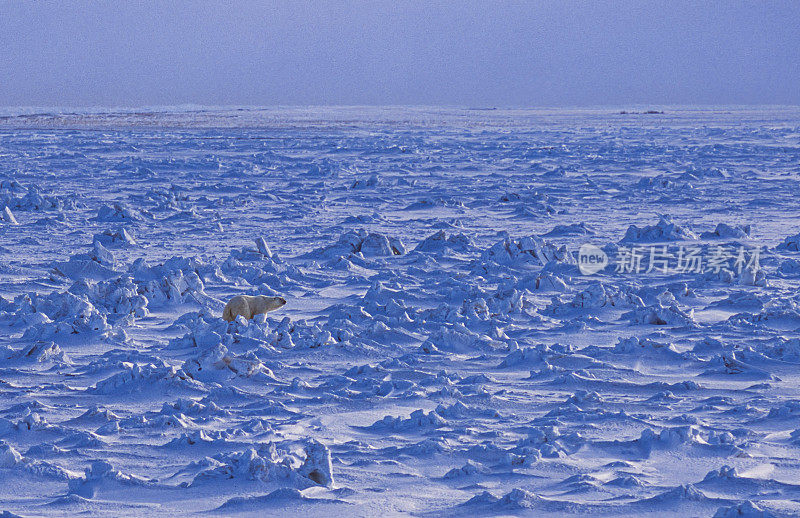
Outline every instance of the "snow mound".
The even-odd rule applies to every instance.
[[[396,431],[438,428],[443,427],[448,425],[447,421],[440,416],[437,412],[433,411],[426,413],[421,408],[412,412],[408,418],[386,416],[372,424],[369,428],[373,430],[391,430]]]
[[[713,518],[778,518],[778,516],[773,513],[768,511],[764,511],[752,502],[748,500],[747,501],[728,507],[720,507],[713,516]]]
[[[501,497],[497,497],[487,491],[470,499],[461,505],[463,507],[473,507],[486,508],[498,511],[509,510],[516,510],[533,509],[539,506],[543,501],[541,497],[535,494],[520,488],[516,488]]]
[[[188,360],[182,365],[183,370],[197,380],[204,382],[222,382],[237,377],[249,378],[258,381],[275,381],[274,375],[271,370],[262,363],[252,352],[241,356],[230,353],[226,347],[220,344],[206,350],[195,359]]]
[[[20,211],[62,211],[73,210],[79,207],[77,200],[77,196],[73,195],[66,196],[56,195],[45,195],[36,185],[29,188],[24,187],[17,183],[15,186],[11,187],[14,192],[9,192],[3,193],[4,189],[0,188],[0,207],[4,207]],[[21,194],[19,197],[15,194]]]
[[[382,234],[359,229],[342,234],[336,243],[317,249],[306,256],[315,259],[336,259],[355,255],[369,258],[374,257],[387,257],[405,254],[406,250],[402,242],[398,239],[388,237]]]
[[[18,451],[4,441],[0,441],[0,468],[12,468],[22,461],[22,456]]]
[[[640,228],[635,225],[630,226],[620,243],[641,243],[660,242],[690,240],[694,240],[698,238],[694,233],[683,227],[673,222],[669,215],[660,215],[659,220],[657,224]]]
[[[465,465],[459,468],[453,468],[443,475],[443,479],[457,479],[477,474],[487,474],[491,472],[489,469],[479,463],[469,460],[468,460]]]
[[[681,309],[675,304],[664,305],[660,302],[652,305],[643,307],[638,307],[633,310],[622,315],[623,318],[628,318],[634,324],[663,325],[673,326],[694,327],[697,325],[693,316],[693,310],[686,312]]]
[[[656,504],[664,506],[678,504],[688,502],[704,503],[718,501],[707,496],[701,491],[691,484],[684,484],[662,493],[651,498],[639,501],[640,504]]]
[[[776,250],[781,251],[800,251],[800,233],[794,235],[786,237],[783,242],[779,244],[776,248]]]
[[[124,228],[117,230],[110,230],[108,229],[94,235],[93,238],[93,243],[98,243],[107,248],[118,248],[136,246],[137,242],[129,231]]]
[[[203,311],[186,314],[176,320],[172,327],[176,329],[182,329],[187,331],[184,335],[169,342],[168,348],[198,347],[204,349],[220,345],[238,350],[246,350],[263,347],[272,351],[291,349],[309,349],[336,344],[344,338],[340,336],[334,337],[326,326],[316,323],[310,324],[303,320],[293,321],[286,317],[279,322],[269,321],[265,315],[259,315],[250,320],[241,318],[229,323],[218,317],[209,315]]]
[[[96,283],[85,280],[75,282],[68,290],[72,294],[85,297],[93,303],[95,307],[102,308],[105,312],[106,317],[111,320],[128,317],[133,318],[147,317],[149,300],[141,293],[139,288],[130,276],[127,275]]]
[[[32,363],[53,363],[59,365],[68,365],[72,363],[68,356],[61,349],[58,345],[51,341],[38,341],[28,345],[6,357],[10,361],[17,360]]]
[[[436,331],[430,334],[428,338],[421,346],[422,351],[428,353],[450,352],[453,353],[468,353],[483,349],[490,348],[491,340],[488,336],[482,335],[469,330],[462,324],[457,324],[450,326],[442,326]]]
[[[132,223],[141,222],[147,219],[152,219],[153,215],[146,211],[135,209],[123,203],[114,203],[103,205],[98,211],[97,216],[92,220],[100,222],[125,223]]]
[[[542,237],[578,236],[584,236],[595,235],[596,231],[589,226],[582,222],[578,223],[565,225],[557,225],[547,233],[541,234]]]
[[[713,232],[707,232],[701,233],[700,237],[704,239],[744,239],[750,237],[751,225],[729,225],[725,223],[719,223]]]
[[[670,191],[674,190],[678,191],[690,191],[694,189],[694,186],[683,179],[684,181],[679,182],[667,175],[660,174],[653,177],[648,177],[642,178],[636,183],[636,187],[642,189],[661,190]],[[690,181],[695,178],[689,179]]]
[[[475,246],[471,239],[463,234],[450,234],[449,237],[443,229],[421,241],[413,250],[417,252],[438,253],[450,252],[463,253],[469,253],[475,250]]]
[[[578,310],[597,310],[606,307],[618,307],[622,308],[639,307],[645,306],[640,297],[628,290],[618,288],[596,281],[592,281],[584,290],[577,292],[571,302],[564,304],[558,298],[554,298],[553,302],[543,311],[550,314],[558,314]]]
[[[321,505],[330,504],[347,504],[345,500],[329,498],[316,498],[303,495],[299,490],[291,488],[280,488],[266,495],[260,496],[235,497],[228,500],[214,511],[233,513],[243,513],[250,512],[263,513],[265,509],[273,507],[286,507],[305,506],[317,504]]]
[[[162,390],[177,389],[204,392],[205,388],[201,383],[195,380],[182,369],[164,364],[163,365],[147,364],[143,365],[137,364],[124,364],[124,370],[108,378],[97,382],[95,386],[88,388],[87,392],[91,394],[108,395],[118,395],[145,392],[155,390]]]
[[[332,474],[330,450],[324,445],[314,439],[306,441],[300,452],[292,452],[273,443],[260,444],[257,448],[250,448],[244,451],[229,453],[224,453],[205,459],[199,463],[204,469],[196,475],[190,485],[197,486],[207,483],[236,478],[272,483],[280,483],[288,487],[300,489],[316,486],[330,487],[334,483]]]
[[[669,343],[661,343],[648,338],[641,338],[634,336],[626,338],[619,338],[617,343],[611,351],[617,354],[637,354],[648,353],[665,354],[677,360],[681,354],[676,350],[674,345]]]
[[[99,489],[117,486],[134,486],[143,487],[153,485],[153,482],[139,476],[127,474],[113,468],[113,467],[108,461],[95,461],[85,471],[85,477],[70,480],[68,485],[70,494],[74,494],[86,498],[94,498]]]
[[[576,263],[574,257],[567,251],[566,246],[556,247],[536,235],[515,240],[508,238],[497,243],[482,253],[476,267],[490,269],[492,264],[497,264],[507,266],[521,266],[526,265],[543,266],[552,261],[570,264]]]
[[[71,256],[67,262],[55,263],[54,272],[70,279],[75,280],[87,279],[100,280],[105,280],[121,274],[115,270],[116,266],[116,260],[112,252],[105,248],[99,241],[95,241],[91,252],[85,253],[81,253]]]
[[[85,295],[77,295],[67,292],[54,292],[48,295],[27,294],[19,296],[13,301],[17,308],[12,320],[12,325],[28,326],[23,335],[23,339],[35,341],[56,341],[81,338],[101,338],[107,336],[111,328],[105,317],[89,300]]]
[[[137,259],[130,267],[128,273],[133,279],[138,293],[147,299],[149,305],[156,307],[161,306],[171,306],[189,303],[195,303],[203,306],[221,304],[205,294],[205,284],[202,277],[217,278],[221,275],[216,267],[198,258],[174,257],[161,264],[153,266],[149,266],[144,259]]]

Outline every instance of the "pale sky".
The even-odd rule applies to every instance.
[[[53,1],[0,0],[0,106],[144,106],[189,104],[212,105],[439,105],[516,107],[535,106],[613,106],[639,104],[800,104],[800,1],[527,1],[287,1],[283,2],[205,1]]]

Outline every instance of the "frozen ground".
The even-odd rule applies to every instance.
[[[54,113],[6,110],[0,121],[0,509],[23,515],[275,514],[358,516],[394,515],[792,516],[800,513],[800,221],[800,110],[667,110],[665,114],[620,114],[614,111],[540,111],[393,109],[305,109],[206,111],[187,110]],[[593,276],[581,275],[574,255],[582,243],[593,243],[615,257],[623,247],[664,241],[675,250],[686,244],[764,247],[756,271],[616,273],[612,266]],[[289,304],[265,318],[228,324],[220,318],[223,303],[234,294],[282,295]]]

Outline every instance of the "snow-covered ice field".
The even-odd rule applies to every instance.
[[[18,515],[175,515],[210,511],[221,515],[376,516],[383,515],[790,516],[800,514],[800,109],[668,109],[662,114],[584,111],[364,108],[185,110],[50,113],[6,110],[0,117],[0,508]],[[610,266],[595,275],[581,275],[576,252],[586,242],[621,260],[627,249],[665,244],[670,254],[698,245],[706,256],[719,248],[760,250],[760,263],[737,271],[735,258],[718,269],[659,272],[630,272]],[[287,306],[253,320],[223,321],[223,303],[236,294],[283,296]]]

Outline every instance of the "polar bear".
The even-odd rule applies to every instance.
[[[286,300],[282,297],[258,296],[239,295],[233,297],[226,305],[223,311],[222,318],[227,321],[234,321],[239,314],[249,320],[255,316],[275,310],[286,304]]]

